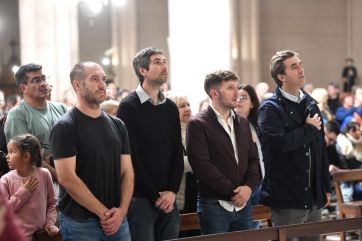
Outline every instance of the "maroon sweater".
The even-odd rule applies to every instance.
[[[246,185],[253,189],[258,182],[260,177],[259,172],[259,158],[255,143],[253,142],[249,125],[248,120],[237,113],[233,121],[238,151],[238,164],[236,161],[233,146],[229,136],[217,119],[216,113],[209,106],[208,109],[199,113],[188,122],[186,139],[188,155],[188,159],[194,172],[199,180],[200,196],[206,198],[212,198],[229,201],[234,194],[233,191],[237,186]]]

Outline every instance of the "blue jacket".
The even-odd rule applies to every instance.
[[[266,174],[262,184],[261,203],[268,206],[282,208],[310,209],[313,205],[313,194],[318,208],[324,206],[326,199],[325,193],[330,191],[330,180],[323,127],[319,130],[315,127],[304,122],[308,114],[312,116],[317,113],[321,116],[320,111],[315,100],[305,92],[306,104],[305,112],[302,117],[281,94],[278,87],[273,96],[263,102],[259,109],[259,113],[258,122],[260,130],[260,138],[264,160]]]

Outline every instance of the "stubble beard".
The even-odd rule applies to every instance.
[[[83,96],[85,101],[87,105],[88,106],[93,109],[98,109],[101,103],[104,102],[105,98],[105,94],[104,93],[104,98],[97,98],[96,94],[94,94],[86,88],[85,88],[83,92]]]
[[[150,85],[155,86],[159,86],[159,87],[163,85],[163,84],[167,82],[167,78],[163,79],[161,78],[157,78],[159,79],[154,79],[149,81]]]

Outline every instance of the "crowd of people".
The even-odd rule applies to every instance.
[[[344,88],[341,92],[337,83],[330,83],[327,88],[315,88],[311,85],[306,86],[304,69],[299,54],[290,50],[277,51],[270,61],[270,73],[277,87],[272,93],[267,83],[262,82],[255,86],[240,84],[237,74],[228,70],[219,70],[208,74],[204,81],[204,90],[209,98],[200,102],[200,112],[192,115],[187,95],[175,92],[167,85],[168,67],[163,50],[151,47],[140,50],[133,59],[134,70],[140,82],[135,91],[119,90],[112,81],[107,81],[105,72],[99,64],[92,62],[77,63],[70,72],[70,81],[74,91],[66,93],[64,103],[50,101],[51,89],[40,64],[28,64],[21,66],[15,75],[17,85],[23,96],[21,102],[12,96],[6,99],[0,92],[1,123],[0,240],[32,240],[39,230],[51,237],[62,236],[63,240],[99,240],[146,241],[167,240],[196,234],[192,233],[180,233],[180,213],[198,212],[202,235],[251,229],[260,227],[252,218],[252,205],[263,204],[271,208],[273,226],[321,221],[322,209],[329,206],[333,191],[330,173],[362,167],[362,89],[355,86],[357,73],[350,58],[343,73]],[[362,185],[357,182],[344,184],[343,193],[346,200],[362,200]],[[311,236],[300,240],[319,240],[320,236]]]

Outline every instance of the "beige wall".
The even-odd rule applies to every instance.
[[[269,62],[271,57],[277,50],[286,49],[292,49],[299,52],[305,68],[306,76],[306,81],[312,83],[316,86],[325,86],[331,81],[339,81],[342,69],[347,52],[347,4],[350,0],[260,0],[260,11],[261,73],[261,80],[274,84],[269,73]],[[356,22],[355,28],[352,32],[359,31],[359,40],[362,36],[359,29],[360,25]],[[352,57],[357,58],[356,53],[352,53]],[[355,15],[360,18],[356,12]]]

